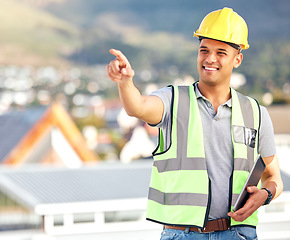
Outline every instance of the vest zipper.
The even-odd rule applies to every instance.
[[[229,186],[229,203],[228,212],[232,211],[231,210],[232,200],[233,184],[233,174],[234,170],[232,170],[232,173],[230,177]],[[229,224],[231,227],[231,219],[229,216]]]
[[[202,229],[203,230],[204,230],[208,221],[210,208],[211,202],[211,181],[209,178],[209,189],[208,200],[206,212],[205,217],[204,223]]]

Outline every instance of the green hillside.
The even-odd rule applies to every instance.
[[[240,1],[220,0],[216,1],[208,0],[199,1],[195,0],[181,0],[177,1],[157,0],[140,1],[132,0],[38,0],[0,0],[1,13],[0,18],[0,63],[27,64],[53,64],[60,66],[68,62],[78,65],[84,65],[107,64],[112,58],[108,51],[111,47],[122,50],[130,60],[137,74],[136,82],[143,80],[140,75],[144,71],[150,70],[153,74],[149,81],[171,83],[175,79],[190,75],[197,79],[196,60],[198,40],[192,37],[201,20],[208,12],[226,6],[231,7],[244,17],[249,27],[249,37],[250,49],[245,51],[243,64],[236,71],[245,74],[247,81],[244,91],[264,92],[282,89],[284,85],[290,81],[290,1],[280,0],[250,0]]]
[[[159,0],[148,0],[144,1],[128,0],[105,0],[62,0],[61,2],[49,4],[45,9],[64,19],[68,20],[76,25],[88,27],[93,25],[98,20],[99,16],[105,13],[110,13],[123,20],[121,23],[127,25],[134,24],[145,28],[150,31],[155,31],[178,32],[190,37],[191,33],[197,28],[202,18],[211,11],[222,8],[226,6],[232,8],[240,14],[247,22],[249,26],[250,40],[269,38],[290,38],[290,17],[289,13],[290,9],[290,1],[280,0],[246,0],[242,1],[222,0],[213,1],[209,0],[197,1],[199,0],[181,0],[177,1]]]
[[[266,92],[264,91],[278,92],[274,89],[282,89],[285,84],[290,81],[290,14],[290,1],[278,0],[259,0],[253,1],[249,0],[241,1],[220,0],[216,1],[208,0],[201,1],[193,0],[168,1],[164,0],[157,1],[153,0],[142,1],[128,0],[121,1],[113,0],[103,1],[99,0],[68,0],[61,3],[48,5],[47,10],[77,25],[85,31],[83,35],[87,36],[82,42],[82,47],[69,57],[73,61],[82,64],[93,64],[98,63],[105,64],[113,58],[108,53],[109,48],[117,48],[122,50],[129,58],[137,73],[148,69],[158,71],[158,81],[172,82],[176,77],[183,77],[188,74],[198,78],[196,67],[196,48],[198,41],[192,38],[193,31],[197,29],[202,18],[210,11],[226,6],[231,7],[244,17],[249,27],[249,37],[250,49],[245,51],[243,64],[236,71],[244,74],[247,79],[247,84],[243,91]],[[178,69],[176,76],[169,73],[172,66]],[[62,14],[62,8],[70,10]],[[139,79],[137,75],[136,82]]]
[[[30,5],[24,4],[20,1],[10,0],[0,0],[0,7],[1,11],[0,18],[0,46],[2,63],[11,63],[26,64],[30,63],[35,64],[43,64],[58,61],[62,61],[63,56],[70,54],[74,49],[78,41],[79,30],[74,26],[64,20],[62,20],[45,11]]]

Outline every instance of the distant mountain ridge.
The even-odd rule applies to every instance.
[[[164,0],[151,0],[143,1],[129,0],[49,0],[0,0],[0,8],[2,12],[0,18],[1,22],[0,31],[0,49],[4,55],[0,61],[4,63],[15,61],[15,53],[19,64],[22,60],[22,56],[29,56],[36,61],[51,62],[55,59],[89,64],[108,61],[108,57],[102,54],[94,57],[91,51],[93,47],[102,52],[107,45],[108,48],[113,46],[133,49],[142,47],[145,43],[139,40],[139,45],[126,42],[125,39],[142,33],[142,38],[146,37],[147,42],[150,41],[150,35],[162,33],[167,36],[169,42],[177,35],[183,36],[188,41],[192,41],[192,34],[198,27],[201,20],[208,12],[226,6],[231,7],[244,17],[249,26],[249,39],[250,45],[254,42],[260,42],[290,39],[290,1],[278,0],[235,1],[225,0],[205,0],[201,1],[193,0],[168,1]],[[132,33],[127,34],[128,28],[135,29],[136,34]],[[91,54],[85,61],[85,54]],[[24,62],[30,57],[23,57]]]
[[[124,22],[128,24],[132,23],[144,26],[150,31],[166,31],[187,34],[196,30],[200,22],[205,15],[211,11],[225,7],[231,7],[243,17],[249,25],[250,37],[257,38],[269,37],[270,36],[290,37],[290,1],[280,0],[257,0],[253,1],[249,0],[242,1],[220,0],[215,1],[209,0],[198,1],[196,0],[178,0],[180,1],[154,0],[139,1],[133,0],[124,0],[120,1],[116,0],[84,0],[86,1],[75,0],[63,1],[50,4],[46,9],[54,13],[57,17],[62,17],[71,22],[75,19],[85,26],[92,26],[99,15],[105,12],[109,12],[122,16]],[[65,13],[62,9],[66,9]]]
[[[108,51],[111,48],[117,48],[123,51],[130,60],[136,72],[141,73],[148,70],[152,72],[152,81],[171,82],[177,77],[181,78],[187,75],[197,78],[196,60],[198,41],[192,37],[204,16],[211,11],[225,7],[231,7],[243,17],[248,24],[250,49],[244,52],[244,60],[242,66],[235,70],[246,75],[248,88],[244,91],[274,91],[275,87],[282,89],[285,83],[289,82],[290,76],[290,13],[290,1],[284,0],[247,0],[243,1],[221,0],[205,0],[201,1],[193,0],[181,0],[177,1],[155,0],[138,1],[134,0],[37,0],[0,0],[0,8],[2,12],[0,16],[0,64],[45,65],[53,65],[59,67],[66,66],[66,64],[81,65],[107,64],[112,58]],[[141,80],[142,76],[136,75],[136,81]],[[170,69],[176,69],[173,75]]]

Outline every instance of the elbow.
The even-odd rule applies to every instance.
[[[141,115],[138,110],[132,111],[134,110],[125,109],[126,112],[128,116],[133,117],[140,119]]]
[[[275,198],[276,198],[281,195],[282,191],[283,193],[284,186],[281,176],[280,177],[279,182],[277,184],[276,193],[274,197]]]
[[[135,117],[138,118],[136,114],[132,112],[127,112],[127,115],[131,117]]]
[[[280,189],[281,187],[280,194],[283,192],[284,186],[282,179],[281,180],[281,184]]]

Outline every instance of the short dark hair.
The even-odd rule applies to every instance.
[[[210,39],[219,41],[225,43],[229,45],[237,50],[241,50],[242,49],[240,45],[233,43],[228,42],[215,39],[205,37],[199,36],[199,41],[201,41],[203,39]]]

